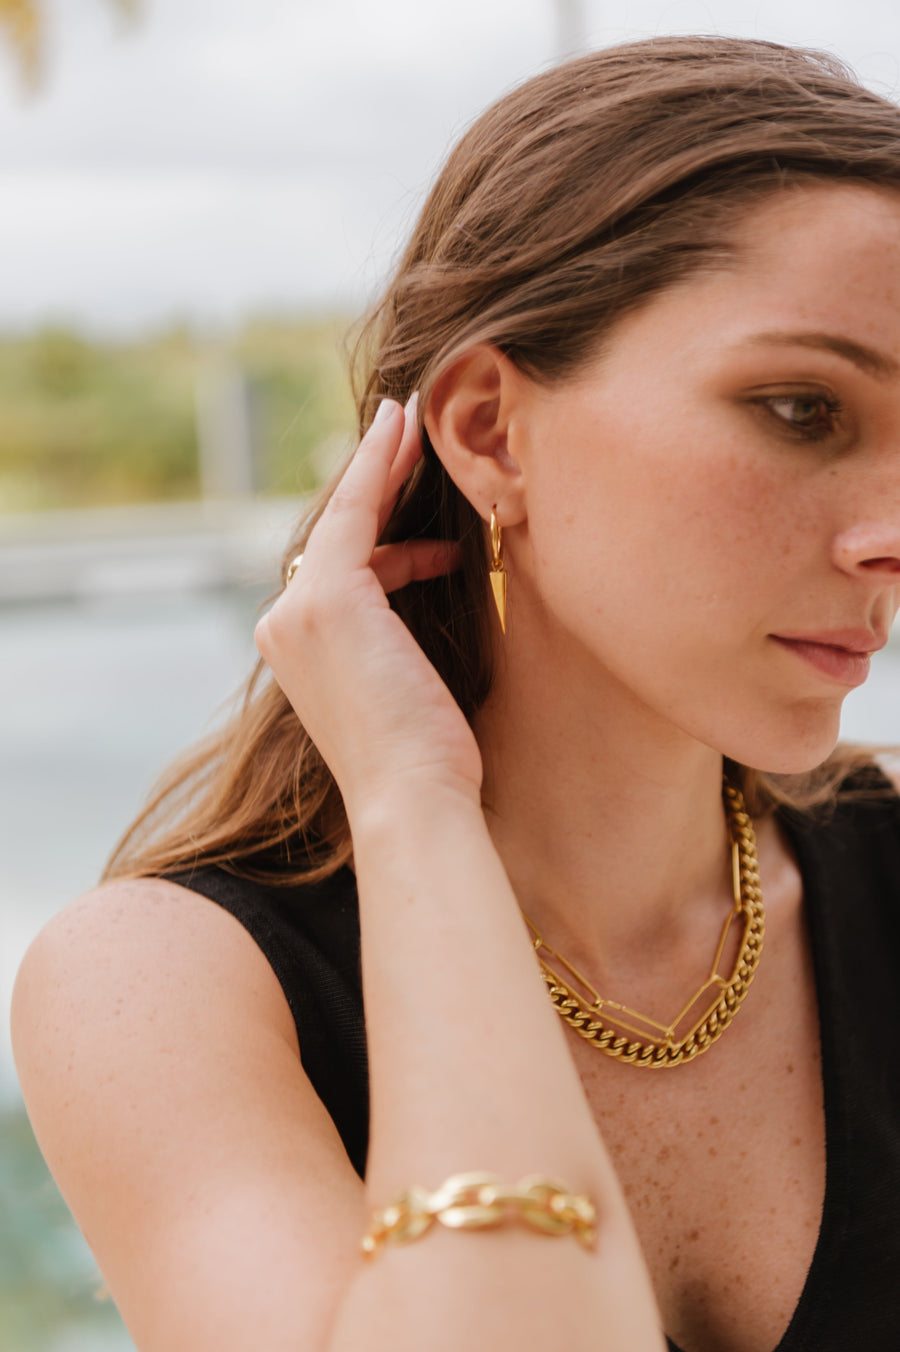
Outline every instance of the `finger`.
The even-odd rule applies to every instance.
[[[379,516],[379,537],[382,532],[395,506],[401,490],[422,454],[422,446],[418,431],[418,392],[414,392],[404,409],[405,427],[399,450],[390,472],[384,500]]]
[[[378,536],[380,511],[387,492],[391,469],[405,440],[406,426],[399,403],[391,400],[383,400],[374,420],[310,535],[304,555],[304,573],[323,564],[331,577],[368,565]]]
[[[412,582],[428,580],[452,572],[460,566],[461,552],[458,544],[450,541],[416,540],[394,545],[380,546],[374,551],[371,566],[386,594],[398,590]]]

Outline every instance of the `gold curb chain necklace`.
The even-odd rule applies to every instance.
[[[666,1025],[618,1002],[603,998],[585,977],[557,951],[549,947],[528,917],[524,917],[533,936],[533,945],[551,1001],[562,1018],[595,1048],[626,1063],[652,1068],[672,1067],[692,1060],[712,1046],[730,1024],[747,994],[759,961],[764,937],[764,906],[760,887],[755,833],[740,790],[726,781],[722,787],[731,839],[734,904],[725,921],[707,978],[671,1023]],[[719,973],[719,968],[732,926],[743,925],[740,947],[730,976]],[[562,976],[553,963],[566,971]]]

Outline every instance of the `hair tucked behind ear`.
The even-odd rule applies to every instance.
[[[665,38],[601,51],[551,70],[517,88],[482,115],[450,155],[387,289],[361,329],[353,359],[359,434],[365,431],[382,396],[405,400],[418,388],[423,410],[438,374],[475,343],[492,343],[533,380],[551,383],[570,375],[599,350],[619,319],[677,281],[733,258],[732,234],[741,214],[766,195],[822,179],[900,188],[900,109],[861,87],[834,58],[762,42],[720,38]],[[350,856],[349,830],[336,785],[278,688],[260,665],[248,684],[242,707],[227,726],[174,766],[114,854],[106,875],[171,872],[204,861],[286,882],[330,873]],[[425,453],[387,525],[385,540],[432,536],[460,541],[463,567],[449,577],[407,587],[390,599],[471,719],[492,682],[487,552],[482,521],[446,475],[425,436]],[[862,752],[839,752],[817,773],[788,780],[733,766],[756,814],[779,802],[806,805],[827,799]],[[301,550],[327,493],[290,541],[285,561]]]

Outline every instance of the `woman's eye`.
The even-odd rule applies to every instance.
[[[834,430],[841,410],[838,401],[823,395],[785,395],[769,397],[762,401],[771,413],[791,430],[807,435],[825,435]]]

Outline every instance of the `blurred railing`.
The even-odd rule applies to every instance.
[[[0,604],[25,604],[97,597],[214,590],[236,587],[276,585],[281,558],[291,530],[303,510],[303,497],[188,502],[0,516]]]

